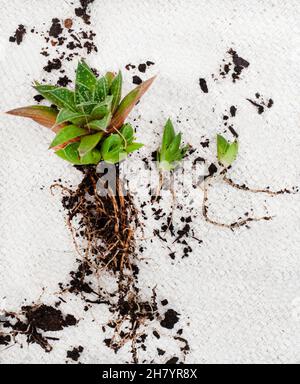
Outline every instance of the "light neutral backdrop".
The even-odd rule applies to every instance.
[[[102,71],[124,69],[125,80],[130,84],[131,76],[123,67],[130,62],[136,65],[150,59],[156,63],[146,75],[159,74],[155,85],[132,116],[140,116],[138,138],[147,143],[141,154],[141,158],[156,149],[163,123],[168,116],[190,120],[179,126],[186,140],[197,146],[203,135],[213,141],[209,149],[202,149],[204,158],[214,161],[215,149],[213,143],[214,135],[221,129],[223,112],[233,104],[239,105],[234,127],[240,133],[240,155],[231,173],[233,179],[254,187],[269,186],[275,190],[300,184],[300,99],[299,95],[300,29],[300,2],[296,0],[153,0],[149,1],[115,0],[106,1],[96,0],[92,14],[92,25],[97,34],[98,53],[87,60]],[[203,245],[194,244],[194,252],[186,259],[177,258],[173,264],[160,241],[156,239],[146,252],[148,264],[140,263],[141,271],[140,285],[147,295],[156,284],[159,296],[167,299],[181,315],[181,323],[192,348],[187,363],[298,363],[300,359],[299,339],[300,303],[300,195],[269,198],[249,195],[218,185],[212,193],[212,213],[219,219],[231,221],[251,208],[258,214],[266,211],[275,216],[273,222],[253,224],[250,230],[230,231],[210,226],[202,219],[199,199],[199,215],[194,224]],[[58,194],[52,197],[49,188],[54,179],[79,180],[78,173],[47,150],[52,135],[32,122],[8,117],[3,114],[0,118],[0,295],[2,307],[14,311],[27,300],[27,304],[40,299],[50,303],[59,283],[67,281],[69,271],[74,267],[75,251],[65,223]],[[42,30],[44,21],[48,26],[52,17],[66,18],[73,14],[73,7],[66,1],[13,0],[9,2],[0,0],[0,82],[2,111],[32,103],[31,81],[46,76],[42,71],[46,59],[39,54],[43,38],[28,35],[20,46],[9,43],[8,38],[20,23]],[[101,325],[110,317],[105,307],[97,308],[86,314],[82,311],[82,304],[72,298],[64,308],[82,319],[78,326],[59,333],[60,341],[55,343],[52,354],[46,354],[36,345],[8,348],[0,347],[0,362],[64,362],[68,347],[81,344],[86,348],[80,361],[88,363],[108,363],[128,361],[129,355],[126,346],[117,356],[102,344]],[[233,85],[230,79],[213,82],[210,75],[217,72],[227,50],[232,47],[251,64],[243,73],[242,80]],[[274,100],[274,107],[261,116],[245,99],[258,92]],[[206,96],[199,89],[199,77],[207,78],[210,91]],[[172,357],[173,347],[166,338],[167,359]],[[148,360],[155,352],[149,340]],[[73,73],[76,63],[69,64],[69,74]]]

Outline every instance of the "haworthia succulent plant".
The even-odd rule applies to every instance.
[[[217,135],[217,154],[219,162],[225,167],[227,168],[232,165],[232,163],[236,160],[238,153],[239,146],[237,141],[235,139],[235,141],[231,143],[226,140],[222,135]]]
[[[59,157],[74,164],[96,164],[102,160],[112,163],[116,163],[126,158],[128,154],[141,148],[142,144],[134,142],[134,132],[132,127],[124,122],[131,111],[153,82],[154,78],[150,79],[133,90],[121,101],[122,93],[122,75],[120,71],[117,75],[109,71],[102,78],[97,78],[93,71],[84,61],[80,61],[76,71],[75,90],[49,85],[35,83],[34,87],[42,96],[57,107],[31,106],[17,109],[7,112],[13,115],[27,117],[32,119],[42,125],[52,129],[57,134],[50,146]]]
[[[161,147],[158,152],[158,165],[161,170],[170,171],[174,170],[178,165],[180,161],[184,158],[190,146],[181,146],[182,137],[181,133],[176,134],[172,121],[168,119],[165,126],[163,136]]]

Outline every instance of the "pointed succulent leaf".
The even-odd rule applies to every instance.
[[[75,120],[80,120],[85,121],[85,119],[86,115],[84,113],[76,112],[71,111],[67,109],[61,109],[58,115],[56,120],[56,124],[60,124],[68,121],[72,122]]]
[[[239,146],[237,141],[234,141],[234,142],[230,144],[228,149],[221,161],[222,164],[227,167],[231,165],[236,159],[238,154],[238,150]]]
[[[218,160],[221,162],[229,147],[229,144],[227,140],[221,135],[217,135],[217,150]]]
[[[134,152],[138,150],[144,146],[144,144],[140,143],[133,143],[131,144],[126,147],[126,151],[128,154]]]
[[[88,131],[84,129],[74,125],[68,125],[60,130],[52,142],[50,146],[50,148],[56,147],[59,145],[64,144],[75,138],[88,134]]]
[[[113,97],[112,106],[112,113],[114,113],[119,105],[121,99],[122,87],[122,74],[120,70],[118,74],[113,80],[110,88],[110,92]]]
[[[171,143],[168,149],[168,151],[171,155],[175,155],[177,152],[180,153],[182,152],[179,150],[181,143],[182,138],[182,134],[180,133],[178,134],[177,134]]]
[[[94,94],[95,88],[97,83],[97,79],[95,75],[90,68],[84,61],[80,61],[77,68],[76,75],[76,90],[78,86],[83,89],[85,88],[88,91],[92,93],[90,94]]]
[[[58,112],[56,109],[50,107],[44,106],[38,106],[31,106],[20,108],[15,109],[7,112],[6,113],[11,115],[29,118],[41,125],[47,128],[49,128],[56,132],[61,129],[62,126],[55,126],[57,116]]]
[[[108,84],[108,89],[110,89],[113,81],[115,77],[115,74],[112,72],[107,72],[105,76],[106,79]]]
[[[104,161],[111,164],[116,164],[126,159],[127,158],[127,154],[125,151],[116,149],[118,150],[116,150],[112,151],[104,155],[102,153],[103,159]]]
[[[91,113],[91,117],[94,119],[100,119],[104,117],[105,115],[111,111],[112,96],[107,96],[105,100],[102,102],[96,105],[95,106],[92,111]]]
[[[59,108],[65,108],[71,111],[77,112],[76,111],[75,100],[75,96],[74,92],[66,88],[53,86],[49,85],[36,85],[34,88],[43,96],[48,100],[54,104]]]
[[[75,165],[80,165],[97,164],[100,162],[101,158],[101,154],[99,150],[95,149],[94,149],[87,153],[84,157],[80,159],[79,152],[78,153],[79,143],[72,143],[67,146],[63,149],[59,150],[55,152],[59,157]]]
[[[73,143],[66,146],[66,147],[55,152],[57,156],[58,156],[64,160],[65,160],[73,164],[75,164],[79,165],[80,163],[80,158],[78,152],[79,143]]]
[[[132,143],[134,139],[134,131],[133,127],[129,124],[125,124],[120,131],[121,135],[126,141],[125,145],[128,146],[126,145],[132,144]]]
[[[85,165],[94,164],[98,164],[101,160],[102,158],[100,150],[94,148],[81,158],[80,164]]]
[[[97,82],[95,90],[95,101],[100,102],[104,101],[107,96],[109,89],[109,85],[108,81],[106,77],[103,77],[96,81]]]
[[[217,146],[218,158],[219,162],[225,166],[225,167],[229,167],[236,159],[238,152],[239,146],[237,141],[232,142],[234,143],[229,143],[223,136],[219,135],[217,137]]]
[[[85,155],[96,147],[104,135],[103,132],[97,132],[97,133],[90,135],[89,135],[82,137],[78,150],[81,158],[85,156]]]
[[[90,129],[100,131],[105,131],[109,124],[111,120],[111,113],[108,113],[105,117],[99,120],[94,120],[88,123],[87,126]]]
[[[173,124],[171,120],[169,119],[168,119],[164,129],[164,131],[162,143],[162,150],[166,150],[171,144],[175,137],[175,132]]]
[[[127,157],[127,154],[124,149],[123,143],[123,139],[117,134],[113,134],[106,138],[102,144],[101,152],[102,154],[103,160],[107,162],[108,163],[115,164],[123,160]]]
[[[144,82],[137,87],[126,96],[124,98],[117,109],[112,120],[112,121],[111,125],[118,129],[122,126],[124,122],[134,107],[137,103],[150,87],[155,79],[155,77],[152,77],[152,78]]]

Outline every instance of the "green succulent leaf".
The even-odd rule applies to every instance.
[[[85,135],[89,132],[88,131],[80,127],[73,125],[68,125],[60,130],[57,134],[55,138],[52,142],[50,146],[50,148],[56,147],[59,145],[64,144],[75,138]]]
[[[90,135],[89,135],[82,137],[78,150],[79,154],[80,157],[83,158],[85,156],[92,150],[96,147],[102,138],[104,134],[103,132],[97,132],[97,133]]]
[[[96,87],[95,90],[95,101],[100,102],[104,101],[108,94],[109,89],[109,85],[108,81],[106,77],[103,77],[98,80],[97,81]]]
[[[76,93],[78,90],[80,94],[82,90],[84,90],[88,93],[85,94],[89,94],[94,95],[95,90],[97,82],[97,79],[95,75],[90,68],[84,61],[80,61],[78,64],[76,72]]]
[[[228,142],[222,135],[217,135],[217,153],[219,162],[220,162],[223,166],[228,167],[236,160],[238,153],[239,146],[237,140],[232,143]]]
[[[100,119],[102,118],[111,111],[111,106],[113,97],[111,96],[107,96],[105,100],[94,107],[91,113],[91,117],[94,119]]]
[[[171,171],[175,169],[180,161],[184,158],[188,150],[189,146],[181,147],[182,137],[181,132],[176,135],[174,127],[170,119],[169,119],[165,125],[161,148],[158,152],[159,168],[163,170]]]
[[[118,75],[114,78],[111,84],[110,91],[111,95],[113,96],[112,107],[112,112],[113,114],[116,110],[119,104],[121,99],[122,87],[122,75],[121,71],[119,71]]]
[[[129,124],[125,124],[120,131],[121,135],[125,140],[126,141],[125,145],[127,146],[133,142],[134,138],[134,131],[133,127]]]
[[[81,121],[85,122],[86,120],[86,115],[83,113],[70,111],[70,110],[64,108],[62,109],[61,109],[58,115],[56,120],[56,124],[61,124],[65,122],[71,122],[75,124],[75,122]]]
[[[74,92],[66,88],[53,86],[51,85],[41,85],[37,84],[34,88],[43,96],[48,100],[54,104],[59,108],[65,108],[76,113],[75,96]]]
[[[162,142],[162,150],[166,150],[170,146],[173,141],[175,137],[175,130],[172,121],[169,119],[168,119],[164,129],[164,132]]]
[[[107,72],[105,76],[106,79],[108,84],[108,89],[110,89],[113,81],[115,77],[115,74],[112,72]]]
[[[111,120],[111,113],[108,113],[105,117],[99,120],[94,120],[88,123],[87,126],[90,129],[100,131],[105,131],[109,124]]]
[[[79,147],[79,143],[72,143],[65,147],[65,148],[55,152],[59,157],[75,165],[82,165],[97,164],[100,162],[101,158],[101,154],[99,150],[95,149],[93,149],[86,154],[85,156],[80,159],[79,153],[78,151]]]
[[[128,154],[134,152],[138,150],[144,146],[144,144],[140,143],[133,143],[131,144],[126,147],[126,151]]]
[[[115,164],[123,160],[127,157],[127,154],[124,149],[123,143],[123,139],[117,134],[112,134],[104,140],[101,150],[102,156],[104,161],[108,163]]]

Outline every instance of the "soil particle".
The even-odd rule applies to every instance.
[[[199,82],[201,90],[205,93],[208,93],[208,88],[206,80],[204,78],[200,78]]]
[[[24,25],[20,24],[16,30],[13,36],[10,36],[9,39],[10,42],[16,42],[18,46],[19,45],[22,43],[24,36],[26,33],[26,29]]]
[[[152,66],[156,64],[153,62],[148,60],[146,63],[146,65],[149,66],[147,67]]]
[[[22,307],[22,310],[26,313],[26,317],[29,324],[34,327],[40,329],[44,331],[59,331],[66,327],[72,326],[76,325],[77,321],[73,315],[68,315],[64,317],[61,311],[55,308],[43,304],[39,307],[35,308],[28,306]]]
[[[170,359],[164,364],[173,364],[173,365],[178,363],[179,359],[178,357],[174,357]]]
[[[179,320],[179,314],[175,311],[173,309],[169,309],[164,315],[164,319],[160,322],[161,326],[168,329],[173,329],[175,325]]]
[[[9,335],[4,335],[0,334],[0,345],[4,345],[5,346],[9,345],[9,344],[11,341],[11,336]]]
[[[159,348],[157,348],[158,355],[161,356],[165,355],[166,351]]]
[[[161,301],[161,304],[164,306],[168,305],[168,301],[169,300],[165,299]]]
[[[67,87],[69,83],[73,83],[72,82],[66,75],[64,76],[59,78],[57,82],[57,85],[63,87]]]
[[[45,99],[42,95],[36,95],[32,98],[37,102],[40,103],[41,101]]]
[[[143,64],[139,64],[138,69],[141,73],[145,73],[147,68],[146,64],[142,63]]]
[[[80,0],[81,7],[75,8],[75,12],[76,16],[81,17],[86,24],[90,24],[90,19],[91,17],[89,13],[89,5],[93,3],[95,1],[93,0]]]
[[[233,127],[234,126],[229,126],[228,128],[229,130],[235,138],[238,138],[240,136],[238,134]]]
[[[271,99],[269,99],[267,106],[267,108],[271,108],[274,104],[274,101]]]
[[[52,24],[49,31],[49,36],[56,38],[58,38],[61,34],[63,31],[63,29],[60,20],[56,18],[52,19]]]
[[[224,59],[223,63],[220,67],[219,75],[224,79],[231,75],[232,81],[234,83],[238,80],[239,80],[242,73],[244,69],[248,68],[250,64],[248,61],[243,58],[239,56],[237,52],[231,48],[228,52],[228,54],[232,57],[230,57],[229,61],[228,61]],[[216,80],[216,77],[213,73],[212,77]]]
[[[136,75],[134,76],[133,77],[133,84],[140,85],[142,83],[142,79],[138,76]]]
[[[205,177],[210,177],[214,175],[216,172],[217,174],[218,169],[214,163],[212,163],[209,167],[208,169],[209,175]]]
[[[65,19],[64,22],[64,27],[68,29],[71,29],[73,25],[73,20],[69,18],[67,19]]]
[[[51,61],[49,60],[47,65],[43,68],[45,71],[49,73],[53,71],[51,70],[58,70],[62,67],[62,63],[60,59],[56,58]]]
[[[129,70],[137,68],[136,67],[136,66],[132,64],[128,64],[125,66],[126,70],[130,71]]]
[[[236,115],[237,109],[234,105],[230,107],[230,111],[231,117],[235,117]]]
[[[80,347],[74,347],[72,350],[68,351],[67,352],[67,358],[72,359],[72,360],[77,362],[80,356],[84,349],[82,346],[78,346]]]
[[[258,114],[263,114],[265,110],[264,106],[252,100],[247,98],[247,102],[248,100],[252,105],[256,107],[257,109]]]

